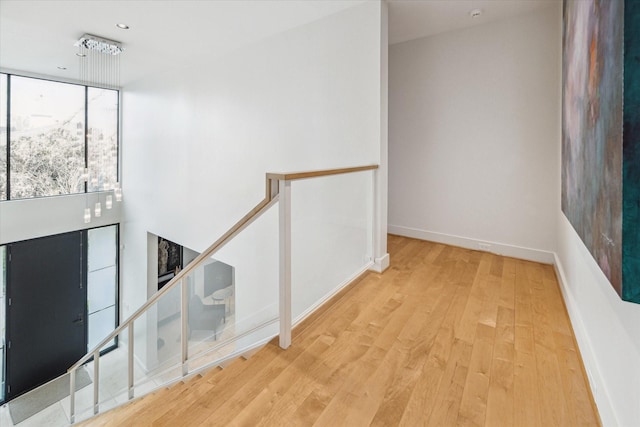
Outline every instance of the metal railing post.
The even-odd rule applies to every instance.
[[[133,399],[134,395],[134,322],[131,322],[128,327],[128,398],[129,400]]]
[[[75,369],[70,371],[70,377],[70,422],[72,425],[75,421],[75,401],[76,375],[76,371]]]
[[[188,374],[188,327],[188,287],[186,284],[186,280],[183,279],[180,284],[181,288],[181,353],[182,371],[182,375],[185,376]]]
[[[94,354],[94,377],[93,381],[94,385],[93,389],[94,405],[94,414],[98,414],[99,410],[99,362],[100,352],[98,349]]]
[[[279,189],[279,319],[280,329],[279,344],[281,348],[286,349],[291,345],[291,329],[292,325],[291,302],[291,181],[285,180],[279,180]]]

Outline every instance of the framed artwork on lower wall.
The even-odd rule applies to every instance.
[[[158,236],[158,289],[160,289],[182,269],[183,257],[183,246]]]

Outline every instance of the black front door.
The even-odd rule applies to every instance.
[[[59,235],[45,237],[8,245],[7,284],[7,380],[6,401],[10,400],[65,373],[68,368],[86,353],[86,285],[86,269],[83,260],[86,234],[83,230]]]

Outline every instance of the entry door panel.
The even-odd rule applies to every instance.
[[[65,373],[68,368],[86,353],[86,286],[86,271],[83,260],[85,233],[78,231],[8,245],[10,259],[8,265],[7,296],[10,301],[7,312],[7,339],[10,343],[7,353],[7,401]]]

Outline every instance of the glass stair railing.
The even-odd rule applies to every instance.
[[[291,328],[306,317],[337,292],[373,265],[375,185],[377,165],[287,174],[267,173],[265,198],[221,237],[181,271],[166,285],[68,370],[70,377],[70,395],[61,401],[69,423],[83,420],[212,367],[219,366],[261,346],[278,335],[280,347],[286,349],[291,343]],[[233,267],[233,279],[228,286],[211,289],[209,281],[219,262]],[[79,389],[77,382],[88,377],[91,384]],[[171,316],[159,315],[167,312],[167,307],[171,307]]]

